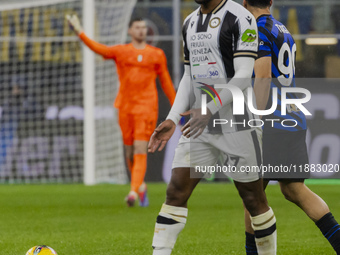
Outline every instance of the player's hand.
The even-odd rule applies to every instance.
[[[81,34],[83,31],[83,29],[79,20],[78,16],[74,14],[75,15],[66,15],[65,17],[67,20],[69,24],[74,31],[77,35]]]
[[[155,129],[153,134],[148,145],[148,152],[153,153],[158,149],[158,151],[162,151],[165,146],[167,142],[171,137],[176,129],[176,125],[172,120],[168,119],[163,122]]]
[[[204,130],[208,123],[212,115],[209,109],[207,109],[207,114],[202,116],[201,112],[201,108],[198,109],[192,109],[181,114],[181,116],[191,116],[190,120],[182,127],[181,131],[182,131],[184,136],[188,138],[194,135],[194,139],[200,136]]]

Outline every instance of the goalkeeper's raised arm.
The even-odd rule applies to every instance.
[[[84,32],[78,17],[77,15],[66,15],[66,19],[67,19],[70,26],[73,30],[79,37],[91,50],[100,55],[101,55],[105,58],[113,58],[115,57],[115,53],[116,51],[114,47],[101,44],[93,40],[86,36]]]

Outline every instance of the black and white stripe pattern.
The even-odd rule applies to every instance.
[[[249,33],[254,33],[257,37],[257,28],[255,18],[242,6],[232,1],[223,0],[210,14],[202,14],[199,8],[188,16],[185,21],[183,27],[184,55],[184,63],[190,65],[192,82],[195,99],[194,108],[201,108],[201,102],[202,90],[196,88],[202,86],[194,82],[200,79],[204,79],[208,85],[221,84],[225,84],[234,77],[235,73],[234,64],[234,59],[238,57],[246,57],[257,58],[258,43],[257,39],[248,41],[245,39]],[[225,119],[231,122],[245,122],[245,125],[232,125],[214,126],[211,122],[208,126],[209,133],[234,132],[249,129],[248,120],[252,119],[252,115],[247,107],[244,115],[234,116],[230,104],[223,107],[213,119]],[[210,91],[215,98],[217,96]],[[206,98],[210,99],[209,94]],[[218,94],[221,91],[217,90]]]

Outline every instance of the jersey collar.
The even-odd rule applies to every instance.
[[[211,12],[212,14],[216,14],[221,8],[222,10],[222,8],[226,3],[228,0],[222,0]],[[201,14],[201,8],[199,8],[199,10],[197,14],[197,15]]]
[[[258,23],[259,19],[261,19],[263,17],[269,17],[273,15],[270,14],[263,14],[259,16],[256,20]]]

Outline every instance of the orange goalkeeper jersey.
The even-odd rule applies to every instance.
[[[96,42],[87,37],[83,32],[79,36],[82,41],[91,49],[98,54],[102,55],[106,59],[113,59],[116,63],[120,84],[119,92],[115,101],[114,106],[123,112],[135,114],[144,114],[149,115],[158,113],[158,99],[156,83],[155,81],[158,75],[163,90],[172,105],[175,98],[175,91],[167,67],[167,63],[165,55],[161,49],[148,45],[143,49],[136,49],[131,43],[123,45],[107,46]]]

